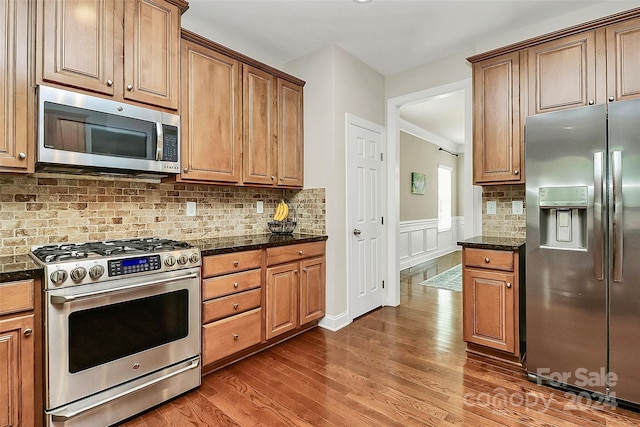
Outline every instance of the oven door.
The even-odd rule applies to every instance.
[[[79,399],[154,372],[198,355],[200,351],[200,268],[191,269],[118,280],[116,288],[113,282],[65,288],[45,292],[46,332],[46,409],[50,410]]]

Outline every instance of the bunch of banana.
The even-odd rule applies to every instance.
[[[282,200],[277,206],[276,211],[274,215],[274,220],[277,221],[281,221],[285,220],[288,216],[289,212],[289,207],[287,203]]]

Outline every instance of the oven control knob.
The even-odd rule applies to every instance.
[[[176,261],[175,257],[171,255],[167,257],[166,257],[164,261],[164,264],[169,267],[171,267],[175,265]]]
[[[89,274],[92,279],[97,279],[104,274],[105,268],[101,265],[96,265],[92,267],[91,267],[89,271]]]
[[[195,263],[199,262],[200,258],[199,254],[195,253],[192,253],[189,258],[189,261],[190,259],[191,263]]]
[[[59,285],[63,283],[66,280],[67,276],[67,272],[63,270],[57,270],[53,272],[52,272],[50,276],[51,282],[55,285]]]
[[[70,276],[73,281],[78,282],[85,278],[87,274],[87,272],[85,268],[81,267],[76,267],[78,268],[75,268],[71,271]]]
[[[189,258],[186,254],[181,254],[178,258],[177,260],[178,264],[183,265],[184,265],[188,262]]]

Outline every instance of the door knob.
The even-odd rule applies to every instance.
[[[357,236],[361,234],[361,230],[358,229],[354,229],[353,232],[353,234]]]

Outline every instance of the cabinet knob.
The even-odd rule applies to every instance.
[[[234,303],[233,306],[234,309],[238,309],[239,305],[238,303]]]
[[[302,255],[303,253],[302,249],[301,251],[300,249],[298,252],[299,255]]]
[[[613,102],[615,100],[614,96],[611,96],[608,98],[609,102]]]
[[[113,86],[113,80],[109,79],[109,81],[108,79],[106,83],[109,87]]]
[[[25,329],[23,333],[25,337],[26,335],[27,337],[31,335],[33,331],[32,330],[31,328],[26,328],[28,329]]]
[[[294,272],[293,273],[297,274],[297,273],[300,271],[296,269],[292,271]]]
[[[513,285],[509,282],[507,282],[506,286],[507,288],[511,288],[512,286]]]
[[[233,263],[234,267],[237,267],[239,265],[239,261],[238,260],[234,260]]]
[[[20,152],[18,155],[18,157],[20,160],[24,160],[26,158],[26,154],[24,152]]]
[[[591,98],[588,102],[588,105],[594,105],[595,103],[596,102],[592,99]]]
[[[238,282],[234,282],[233,285],[234,288],[238,288],[239,284]]]
[[[188,171],[188,168],[184,168],[183,171],[185,173],[189,172]]]
[[[307,272],[307,268],[303,268],[303,272],[307,273],[305,272]]]
[[[271,179],[272,181],[275,180],[275,176],[271,176]]]
[[[519,169],[515,169],[514,172],[515,175],[519,175],[520,172]]]
[[[484,263],[490,263],[490,259],[489,257],[485,257],[484,261],[486,262]]]
[[[127,89],[128,91],[132,91],[133,89],[133,87],[130,83],[128,86],[127,84]]]
[[[231,335],[233,336],[233,339],[237,341],[239,337],[239,336],[240,335],[236,334]]]

